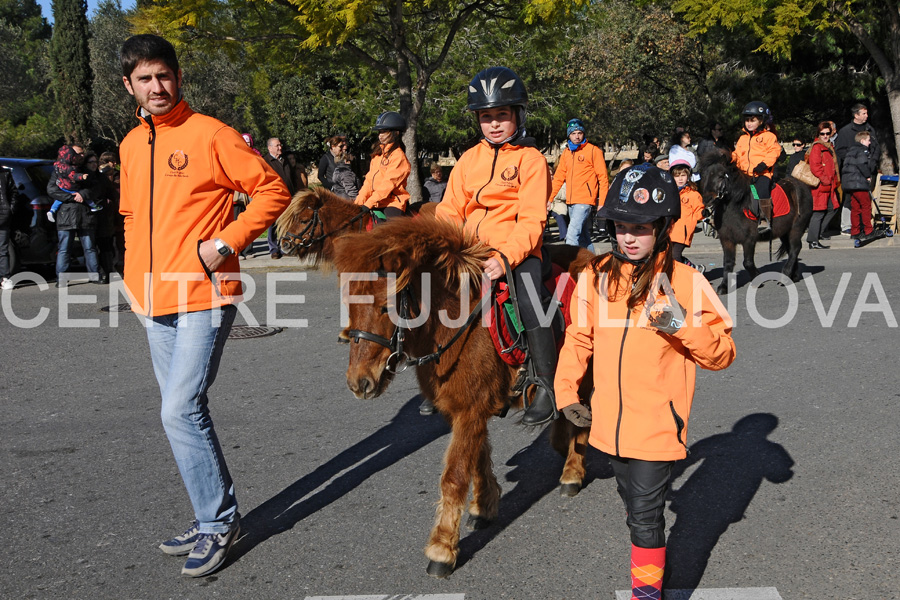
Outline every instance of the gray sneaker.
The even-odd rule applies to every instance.
[[[166,554],[174,556],[181,556],[190,553],[194,547],[200,535],[198,527],[198,522],[195,520],[185,532],[159,545],[159,549]]]
[[[239,535],[240,527],[236,519],[228,533],[219,534],[205,534],[201,533],[182,570],[182,574],[192,577],[199,577],[207,575],[215,571],[224,564],[228,551]]]

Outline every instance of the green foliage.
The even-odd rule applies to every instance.
[[[90,35],[86,13],[86,0],[53,0],[53,10],[55,24],[50,46],[50,55],[53,89],[58,109],[62,116],[64,138],[67,142],[80,141],[87,144],[91,138],[92,112],[92,74],[88,42]]]
[[[39,158],[53,158],[60,143],[59,131],[60,123],[56,118],[39,113],[34,113],[22,124],[16,125],[8,121],[0,121],[0,156]]]
[[[90,23],[91,37],[89,44],[93,71],[93,108],[92,117],[95,131],[105,147],[115,147],[137,123],[134,115],[136,106],[134,99],[128,94],[123,84],[121,65],[117,54],[122,44],[131,34],[131,26],[128,20],[128,13],[122,9],[120,0],[102,0],[93,15]]]

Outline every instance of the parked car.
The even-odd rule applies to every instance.
[[[48,221],[46,214],[52,203],[46,192],[47,184],[53,171],[53,161],[40,159],[6,158],[0,157],[0,166],[10,169],[19,194],[15,202],[11,226],[10,245],[11,267],[14,273],[26,267],[33,268],[37,266],[55,264],[57,248],[57,234],[55,225]]]

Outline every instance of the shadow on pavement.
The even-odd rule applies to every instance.
[[[389,423],[371,435],[345,450],[309,474],[298,480],[270,499],[255,508],[241,518],[241,529],[247,532],[235,544],[229,555],[229,562],[235,561],[269,538],[292,528],[295,524],[339,499],[377,473],[389,467],[451,431],[444,419],[436,416],[427,418],[421,416],[417,409],[423,398],[419,394],[407,402]]]
[[[506,464],[515,467],[506,476],[506,482],[514,482],[515,486],[501,496],[497,520],[488,528],[471,532],[460,540],[456,570],[462,568],[472,557],[545,496],[550,493],[558,493],[559,485],[564,459],[552,449],[549,440],[550,427],[546,427],[532,443],[512,456]],[[613,473],[608,461],[598,451],[588,448],[584,488],[597,479],[612,479]]]
[[[670,509],[678,515],[667,540],[666,572],[671,575],[666,589],[696,589],[702,578],[713,549],[731,524],[741,520],[764,479],[776,484],[787,482],[792,477],[794,461],[780,444],[769,441],[767,437],[778,426],[778,417],[768,413],[755,413],[742,418],[734,426],[731,432],[715,435],[699,441],[691,446],[688,458],[675,464],[672,478],[674,483],[689,468],[696,464],[700,465],[679,488],[670,492]]]
[[[749,284],[752,279],[747,271],[743,267],[739,261],[734,271],[737,275],[736,288],[739,289]],[[724,270],[721,266],[705,271],[704,275],[711,284],[716,284],[722,279]],[[778,273],[782,271],[784,261],[779,261],[757,267],[761,273]],[[826,267],[820,266],[810,266],[800,262],[799,264],[798,271],[802,277],[806,272],[815,275],[824,271]],[[774,284],[772,282],[768,282],[761,287]]]

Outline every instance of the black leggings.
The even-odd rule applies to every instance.
[[[519,312],[525,329],[530,330],[542,327],[549,327],[551,322],[541,323],[543,317],[538,312],[544,312],[543,307],[550,295],[548,290],[542,283],[542,261],[534,256],[527,256],[520,264],[513,268],[513,274],[517,297]],[[550,321],[555,313],[550,313]]]
[[[626,522],[630,530],[631,542],[636,546],[642,548],[659,548],[665,546],[665,522],[664,513],[666,497],[671,486],[671,472],[674,461],[647,461],[636,459],[623,458],[607,455],[616,477],[617,490],[625,505],[627,513]]]

